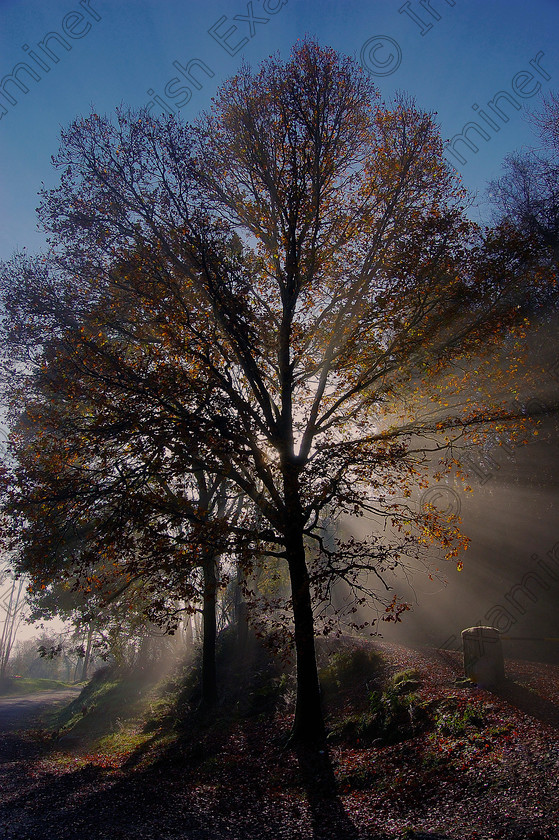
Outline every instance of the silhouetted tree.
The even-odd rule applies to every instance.
[[[465,217],[464,194],[444,160],[442,140],[432,118],[404,100],[386,108],[373,86],[352,61],[307,40],[296,46],[288,63],[272,57],[255,73],[246,67],[220,90],[211,113],[192,128],[174,117],[155,119],[146,113],[119,113],[115,121],[93,114],[65,130],[56,163],[62,171],[60,187],[44,193],[41,216],[53,246],[43,269],[16,262],[8,270],[7,304],[13,341],[29,347],[37,330],[47,351],[46,329],[61,342],[70,328],[86,348],[75,370],[76,401],[66,414],[82,420],[78,390],[93,377],[107,389],[86,407],[107,431],[107,406],[119,401],[131,413],[111,430],[115,441],[153,441],[154,429],[161,428],[161,447],[174,451],[189,476],[195,459],[207,475],[225,477],[246,502],[239,522],[210,536],[202,527],[196,546],[231,533],[231,550],[248,571],[263,558],[279,558],[288,566],[297,668],[297,694],[293,740],[315,744],[325,739],[315,652],[313,604],[324,604],[334,580],[344,579],[359,599],[375,599],[385,618],[397,620],[405,607],[390,592],[390,574],[396,567],[420,561],[434,542],[452,559],[464,544],[456,518],[410,502],[414,487],[426,486],[433,457],[440,459],[439,476],[457,464],[458,447],[469,435],[502,428],[508,413],[489,396],[465,396],[471,369],[478,381],[505,333],[518,330],[518,308],[530,293],[525,254],[491,233],[486,237]],[[325,516],[333,523],[341,517],[369,518],[371,534],[332,540]],[[498,372],[502,382],[516,373],[515,352]]]

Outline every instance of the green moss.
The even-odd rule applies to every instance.
[[[118,731],[99,739],[94,745],[94,750],[109,755],[127,754],[140,748],[149,741],[150,736],[146,733],[141,731],[136,725],[131,727],[123,727]]]

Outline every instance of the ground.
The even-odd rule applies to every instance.
[[[410,707],[430,715],[429,726],[417,718],[404,738],[373,738],[360,730],[353,706],[333,710],[328,721],[333,732],[329,752],[339,795],[326,795],[313,777],[317,760],[284,749],[290,719],[288,704],[278,704],[272,714],[265,710],[215,720],[196,733],[185,725],[179,740],[171,741],[118,720],[113,735],[87,750],[55,738],[44,730],[5,731],[0,738],[0,835],[7,840],[179,840],[369,840],[387,838],[450,838],[457,840],[559,840],[559,666],[507,661],[508,683],[498,694],[455,683],[460,670],[459,656],[384,644],[377,644],[391,673],[415,669],[408,677],[414,690]]]

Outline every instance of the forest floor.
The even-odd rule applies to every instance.
[[[114,716],[103,737],[83,738],[84,726],[97,701],[105,722],[112,716],[90,690],[90,708],[76,705],[59,720],[67,721],[57,732],[47,727],[0,733],[0,836],[8,840],[224,840],[379,840],[387,838],[474,840],[559,840],[559,666],[506,660],[507,683],[496,693],[461,683],[459,654],[445,654],[374,642],[383,657],[383,681],[402,671],[407,686],[374,692],[375,679],[364,688],[356,683],[334,692],[327,718],[331,734],[328,760],[335,776],[338,795],[325,794],[306,755],[283,749],[289,730],[292,697],[281,679],[273,684],[284,692],[271,703],[268,683],[245,705],[237,703],[235,714],[218,712],[205,722],[177,718],[177,707],[167,699],[152,695],[139,717],[129,696],[129,715]],[[335,668],[323,672],[326,687],[336,682]]]

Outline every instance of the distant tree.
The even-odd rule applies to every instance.
[[[10,568],[0,569],[0,679],[4,679],[6,676],[11,653],[23,615],[23,610],[25,606],[25,594],[23,578],[16,576]]]
[[[559,155],[559,93],[553,90],[544,100],[541,110],[532,114],[532,120],[537,129],[539,134],[545,145],[551,152],[555,158]]]
[[[256,74],[246,67],[220,90],[211,113],[192,128],[172,118],[120,112],[115,122],[93,114],[65,131],[56,164],[63,170],[59,188],[44,193],[41,216],[53,245],[43,270],[17,259],[4,271],[10,340],[29,348],[34,329],[61,334],[60,320],[81,335],[87,352],[74,376],[79,384],[93,376],[107,383],[107,396],[86,404],[96,418],[117,395],[146,431],[160,424],[162,447],[179,449],[187,475],[195,457],[207,476],[224,476],[244,499],[245,509],[235,527],[200,532],[199,547],[231,532],[235,555],[249,572],[265,558],[283,561],[288,569],[293,639],[297,660],[297,697],[292,740],[322,745],[325,736],[315,653],[315,606],[321,609],[334,581],[343,579],[359,599],[374,599],[386,620],[398,620],[404,608],[390,588],[394,568],[422,563],[434,543],[453,559],[464,545],[457,518],[413,503],[412,492],[436,477],[457,466],[460,444],[501,428],[510,417],[501,400],[466,388],[492,372],[503,386],[517,375],[517,347],[496,368],[491,358],[505,335],[522,336],[518,313],[533,290],[529,248],[508,248],[506,232],[484,236],[465,216],[465,196],[444,160],[442,142],[432,117],[404,100],[386,108],[373,86],[352,61],[307,40],[294,48],[290,62],[271,57]],[[369,535],[331,538],[330,524],[343,517],[369,520]],[[121,441],[126,447],[131,427],[124,422]]]
[[[13,675],[27,676],[32,662],[38,657],[38,642],[37,637],[23,640],[17,640],[15,644],[11,660],[11,670]]]
[[[491,182],[488,189],[488,194],[495,208],[497,218],[513,225],[526,236],[535,240],[542,254],[557,272],[559,268],[559,100],[556,94],[552,94],[539,114],[533,115],[533,122],[543,142],[543,148],[513,153],[505,158],[503,175]]]

